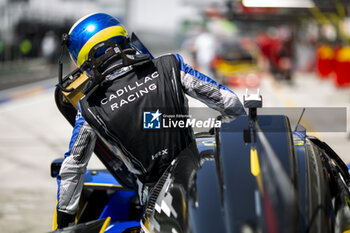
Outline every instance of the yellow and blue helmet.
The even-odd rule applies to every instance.
[[[91,49],[97,44],[103,41],[107,40],[111,40],[115,42],[120,45],[129,37],[125,29],[117,19],[107,14],[103,13],[94,13],[84,17],[80,19],[73,25],[68,34],[69,38],[68,47],[70,55],[75,64],[80,67],[88,58],[88,55]],[[100,51],[101,55],[104,51]]]

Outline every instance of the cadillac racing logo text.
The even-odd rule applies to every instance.
[[[120,88],[113,93],[106,97],[101,100],[101,105],[109,105],[112,111],[123,107],[123,106],[135,101],[143,96],[148,94],[153,91],[157,90],[157,86],[154,80],[155,79],[159,77],[159,73],[156,71],[150,75],[145,77],[144,79]]]

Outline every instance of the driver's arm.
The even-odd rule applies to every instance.
[[[218,83],[207,76],[201,73],[194,69],[190,66],[184,63],[182,57],[178,54],[174,54],[178,61],[180,66],[180,71],[181,83],[183,87],[185,93],[199,100],[215,110],[219,111],[222,115],[237,116],[246,114],[244,107],[235,93],[224,86]]]
[[[59,175],[57,178],[58,187],[57,200],[58,201],[57,208],[58,213],[57,218],[58,228],[66,227],[70,222],[74,221],[74,215],[77,213],[80,196],[83,188],[84,178],[88,163],[94,148],[96,139],[96,134],[85,120],[81,113],[80,106],[78,104],[78,111],[69,147],[69,151],[65,153],[65,158],[62,164]]]

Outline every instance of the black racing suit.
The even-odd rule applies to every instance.
[[[171,129],[162,128],[162,116],[188,115],[187,94],[203,102],[223,115],[239,116],[246,113],[238,98],[233,92],[185,64],[181,56],[177,54],[172,54],[159,57],[145,64],[126,67],[106,77],[96,90],[88,94],[80,100],[78,112],[72,138],[58,177],[58,200],[57,211],[72,215],[77,211],[80,194],[82,190],[84,175],[89,160],[93,151],[95,141],[98,136],[107,143],[120,160],[125,164],[129,171],[137,176],[139,183],[155,183],[172,161],[179,153],[195,141],[191,127],[178,127]]]

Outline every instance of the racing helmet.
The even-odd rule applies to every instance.
[[[68,42],[68,48],[71,58],[79,68],[88,58],[89,53],[92,48],[97,44],[103,41],[110,40],[121,46],[128,36],[126,29],[122,25],[119,20],[107,14],[103,13],[94,13],[83,17],[76,22],[71,28],[68,34],[69,41]],[[101,48],[97,51],[96,56],[102,55],[105,52],[106,48]]]

